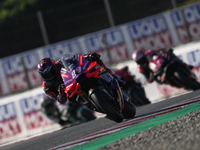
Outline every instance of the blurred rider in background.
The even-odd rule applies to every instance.
[[[67,124],[71,124],[72,123],[67,117],[67,113],[68,105],[64,105],[66,106],[66,109],[60,110],[62,109],[59,109],[55,100],[45,95],[44,95],[41,100],[41,106],[44,114],[50,119],[54,122],[60,124],[62,126]]]
[[[51,98],[58,101],[59,103],[64,104],[68,98],[70,102],[77,103],[78,101],[82,101],[81,97],[76,95],[72,96],[74,97],[69,98],[65,92],[65,86],[64,84],[61,76],[60,73],[61,68],[64,67],[60,59],[56,61],[50,58],[43,58],[38,64],[38,71],[42,78],[43,78],[43,82],[42,84],[44,92]],[[105,66],[100,58],[100,55],[96,53],[93,53],[89,54],[84,54],[84,57],[89,60],[91,61],[95,61],[101,66],[106,68],[108,72],[114,76],[119,82],[120,86],[123,86],[125,82],[119,79],[115,76],[113,75],[112,71]],[[127,97],[129,96],[125,95],[124,94],[125,99],[129,99]]]
[[[143,74],[145,76],[149,83],[153,82],[154,81],[154,77],[153,72],[149,67],[149,60],[154,58],[153,57],[153,56],[158,55],[158,54],[162,56],[162,58],[166,58],[164,57],[168,55],[171,57],[177,60],[178,63],[184,67],[191,70],[194,67],[185,63],[181,60],[173,53],[173,49],[171,48],[169,49],[152,50],[147,50],[146,52],[143,50],[135,50],[135,51],[132,56],[132,59],[138,64],[138,68],[139,72]]]
[[[62,126],[67,125],[71,125],[89,121],[94,119],[96,118],[91,110],[90,110],[86,107],[80,104],[73,104],[68,101],[63,104],[61,104],[53,99],[46,95],[44,95],[41,100],[41,106],[45,115],[54,122],[59,124]]]

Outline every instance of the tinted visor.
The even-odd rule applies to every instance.
[[[142,57],[141,59],[136,62],[141,65],[142,65],[146,63],[147,61],[146,57]]]
[[[49,71],[44,73],[40,73],[40,74],[44,80],[49,80],[55,77],[56,75],[55,68],[53,68]]]

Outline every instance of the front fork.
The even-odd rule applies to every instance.
[[[124,98],[127,98],[128,97],[121,89],[118,83],[118,80],[117,82],[115,78],[112,79],[115,80],[117,87],[118,101],[120,105],[121,114],[124,109]]]
[[[111,88],[112,88],[114,87],[117,91],[118,99],[117,99],[120,106],[121,114],[124,108],[124,100],[129,101],[129,96],[125,94],[125,93],[122,89],[121,91],[121,86],[120,88],[118,80],[111,75],[112,74],[107,73],[107,74],[102,75],[102,79],[103,79],[109,83],[110,83]]]

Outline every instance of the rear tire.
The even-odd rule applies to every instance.
[[[175,77],[184,85],[185,85],[185,88],[188,89],[195,90],[200,89],[200,83],[198,82],[194,79],[192,79],[187,75],[186,74],[179,71],[178,71],[174,73]]]
[[[92,104],[98,109],[99,109],[108,115],[108,118],[116,122],[122,122],[123,120],[123,115],[118,112],[109,104],[104,96],[102,96],[101,92],[98,90],[94,90],[92,94],[90,95]]]

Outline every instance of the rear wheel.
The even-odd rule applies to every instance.
[[[108,118],[116,122],[122,122],[123,120],[123,115],[112,107],[107,101],[106,99],[99,90],[95,89],[97,90],[93,91],[94,92],[90,95],[92,104],[98,109],[99,109],[108,115]]]
[[[175,77],[184,85],[185,85],[186,89],[190,89],[195,90],[200,89],[200,83],[198,82],[194,79],[189,77],[190,76],[185,74],[185,73],[178,71],[174,73]]]

